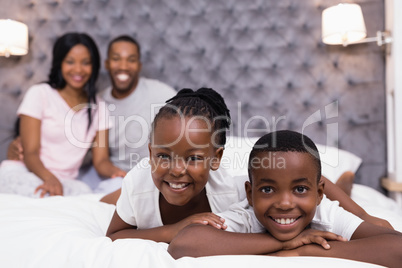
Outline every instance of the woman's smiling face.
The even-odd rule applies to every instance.
[[[251,173],[252,179],[251,183],[247,182],[246,185],[247,196],[249,203],[253,207],[256,217],[272,236],[281,241],[286,241],[295,237],[299,234],[309,225],[315,214],[316,208],[321,201],[323,194],[323,184],[317,181],[318,172],[316,164],[310,154],[297,152],[263,152],[256,155],[257,159]]]
[[[61,69],[63,78],[66,82],[66,86],[76,90],[82,90],[90,78],[92,71],[92,66],[91,57],[89,51],[87,47],[81,44],[77,44],[70,50],[62,62]]]

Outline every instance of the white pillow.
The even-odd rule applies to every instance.
[[[356,172],[362,162],[361,158],[350,152],[335,147],[318,144],[316,144],[318,150],[320,154],[321,163],[322,167],[322,175],[328,178],[331,182],[335,183],[343,173],[347,171]]]
[[[356,172],[362,161],[362,159],[355,155],[347,151],[334,147],[324,145],[316,144],[320,155],[322,166],[322,174],[334,183],[335,183],[340,176],[342,174],[346,171]],[[248,174],[247,168],[249,155],[254,144],[260,138],[254,137],[244,137],[228,136],[220,167],[226,168],[232,176],[247,176]]]

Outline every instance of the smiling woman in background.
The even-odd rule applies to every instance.
[[[90,188],[82,182],[75,180],[85,155],[89,148],[92,147],[93,163],[97,172],[102,176],[109,177],[124,176],[125,172],[113,165],[109,160],[108,147],[108,126],[106,120],[108,115],[106,109],[100,109],[99,100],[96,96],[97,91],[95,84],[99,72],[100,64],[99,52],[95,43],[91,37],[83,33],[67,33],[56,40],[53,49],[52,65],[47,83],[43,83],[32,86],[27,92],[17,112],[20,119],[20,135],[23,149],[24,161],[3,160],[0,170],[0,192],[18,194],[35,197],[43,197],[47,195],[74,195],[91,192]]]

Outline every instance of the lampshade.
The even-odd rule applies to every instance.
[[[24,55],[28,53],[28,28],[26,24],[16,21],[8,19],[0,19],[0,55],[8,57],[10,55]]]
[[[359,41],[365,38],[367,34],[366,28],[361,8],[358,4],[338,4],[338,5],[330,7],[326,9],[322,12],[322,41],[327,44],[341,44],[345,45]]]

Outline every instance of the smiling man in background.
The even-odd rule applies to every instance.
[[[111,128],[109,132],[109,145],[110,159],[115,165],[124,170],[128,171],[138,163],[140,159],[148,155],[148,136],[151,123],[156,112],[165,102],[176,94],[176,91],[171,87],[157,80],[141,77],[140,73],[142,66],[140,44],[133,38],[126,35],[116,37],[108,44],[107,58],[105,61],[105,67],[109,74],[112,85],[99,94],[105,101],[110,114],[109,122],[111,122]],[[103,183],[96,189],[101,179],[92,167],[81,176],[83,181],[87,183],[98,192],[110,192],[120,187],[121,183],[113,180],[113,186],[108,183]]]

